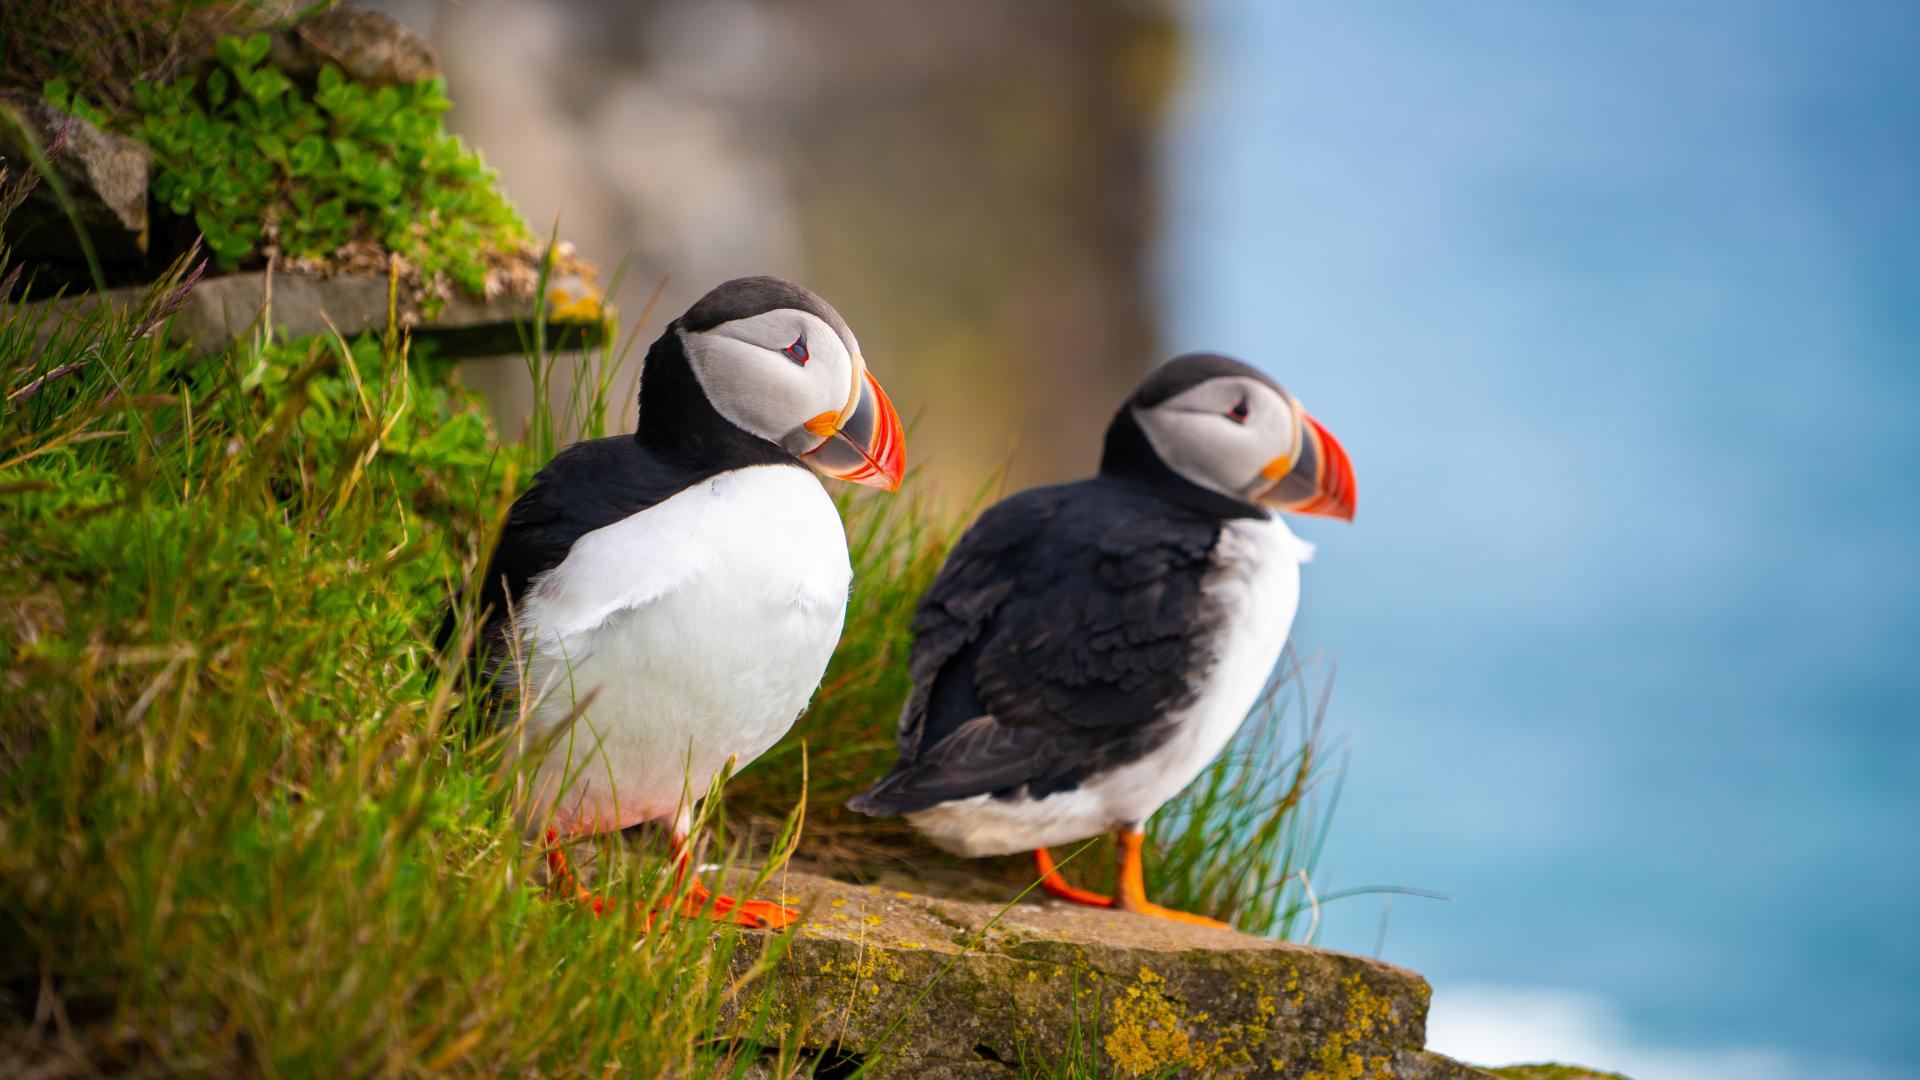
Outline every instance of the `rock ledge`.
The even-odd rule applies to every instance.
[[[1430,989],[1420,975],[1373,959],[1126,914],[1041,902],[1011,906],[919,896],[875,886],[859,886],[796,871],[770,885],[808,913],[779,972],[772,1032],[848,1066],[878,1056],[872,1076],[983,1078],[1062,1072],[1071,1065],[1097,1075],[1282,1077],[1297,1080],[1401,1079],[1487,1080],[1489,1074],[1423,1049]],[[752,934],[734,963],[744,969],[768,940]]]

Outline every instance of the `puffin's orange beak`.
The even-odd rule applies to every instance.
[[[1262,504],[1288,512],[1333,517],[1348,521],[1353,520],[1357,499],[1357,491],[1350,459],[1338,440],[1315,419],[1301,410],[1301,445],[1296,452],[1278,456],[1263,469],[1261,475],[1267,487],[1256,496]]]
[[[884,391],[861,362],[856,391],[847,408],[838,414],[824,413],[806,422],[807,431],[826,438],[816,449],[802,456],[804,462],[823,475],[888,491],[897,491],[904,474],[904,436],[899,417]]]

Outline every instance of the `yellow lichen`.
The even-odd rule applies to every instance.
[[[566,287],[554,286],[549,290],[548,299],[549,304],[548,319],[557,322],[586,323],[599,321],[602,315],[601,298],[592,288],[586,288],[576,297]]]
[[[1315,1055],[1318,1068],[1304,1076],[1301,1080],[1388,1080],[1391,1057],[1386,1055],[1363,1056],[1352,1047],[1369,1040],[1390,1021],[1392,1002],[1371,990],[1356,972],[1340,982],[1347,992],[1343,1027],[1329,1036]]]
[[[1143,966],[1139,971],[1135,984],[1128,987],[1116,1003],[1113,1025],[1102,1045],[1115,1066],[1128,1075],[1137,1076],[1161,1071],[1174,1066],[1191,1063],[1198,1067],[1191,1038],[1184,1028],[1179,1007],[1156,987],[1163,981],[1158,974]]]

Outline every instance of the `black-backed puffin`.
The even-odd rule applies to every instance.
[[[903,473],[903,435],[895,410],[868,370],[848,323],[818,295],[781,279],[754,276],[720,284],[667,326],[643,360],[636,432],[576,443],[554,456],[512,506],[482,586],[480,648],[495,689],[514,695],[527,719],[517,753],[542,755],[531,771],[534,813],[547,824],[549,840],[669,819],[682,869],[691,812],[719,769],[755,759],[788,731],[818,684],[840,635],[852,576],[848,550],[837,508],[808,468],[831,477],[895,491]],[[784,927],[795,914],[775,904],[711,896],[696,881],[686,905],[753,926]],[[556,848],[550,858],[563,879],[573,880]]]
[[[1032,850],[1045,888],[1062,899],[1217,926],[1214,920],[1161,907],[1146,899],[1140,851],[1145,820],[1192,781],[1225,746],[1259,697],[1285,645],[1299,598],[1299,566],[1313,550],[1292,534],[1275,510],[1352,519],[1356,489],[1349,459],[1339,443],[1270,377],[1244,363],[1218,355],[1190,353],[1157,368],[1121,407],[1107,431],[1100,471],[1092,479],[1018,493],[988,509],[957,543],[916,613],[910,667],[913,688],[899,721],[899,760],[890,773],[848,804],[864,814],[903,815],[940,847],[970,858]],[[1116,895],[1108,898],[1067,885],[1046,849],[1110,831],[1118,833],[1120,858]]]

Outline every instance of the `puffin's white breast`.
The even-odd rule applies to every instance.
[[[1193,781],[1221,752],[1258,701],[1286,643],[1299,604],[1299,565],[1311,558],[1313,546],[1295,537],[1280,518],[1238,519],[1224,525],[1203,590],[1216,607],[1211,633],[1216,649],[1212,664],[1196,678],[1193,702],[1172,718],[1172,737],[1140,759],[1092,777],[1078,787],[1041,798],[996,799],[985,795],[946,803],[910,816],[914,825],[940,846],[968,856],[1003,854],[1070,843],[1144,821]]]
[[[524,687],[539,700],[525,734],[530,746],[549,746],[537,773],[541,807],[554,802],[557,819],[577,827],[608,829],[675,815],[688,791],[697,800],[730,757],[743,767],[785,734],[816,688],[841,632],[851,572],[842,524],[831,500],[809,472],[790,466],[761,466],[719,475],[628,518],[579,538],[562,564],[532,582],[518,618],[530,655]],[[560,726],[582,701],[586,709],[565,730]]]

